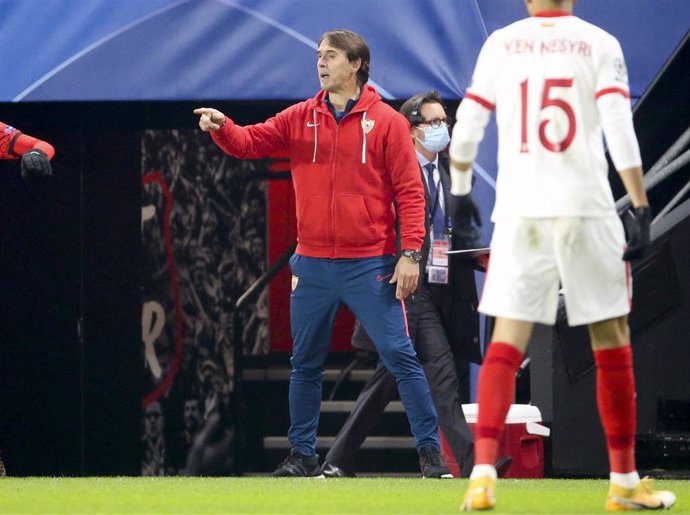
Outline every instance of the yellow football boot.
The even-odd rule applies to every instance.
[[[657,490],[652,489],[652,480],[646,476],[634,489],[628,489],[618,485],[611,483],[606,504],[606,510],[610,512],[617,511],[632,511],[651,510],[668,509],[676,502],[676,495],[669,491]]]
[[[469,485],[464,497],[461,507],[461,511],[475,511],[490,510],[494,508],[496,504],[496,479],[486,476],[482,476],[475,479],[470,479]]]

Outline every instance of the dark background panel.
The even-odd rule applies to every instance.
[[[81,434],[79,421],[81,389],[81,349],[76,337],[79,310],[80,156],[82,143],[79,133],[70,129],[57,132],[42,130],[33,123],[26,123],[25,132],[48,139],[62,150],[54,162],[55,176],[27,184],[19,178],[19,161],[1,161],[0,166],[0,444],[10,474],[75,474],[81,471]]]
[[[83,104],[39,105],[2,105],[2,120],[56,146],[52,177],[24,183],[19,175],[19,161],[0,161],[0,448],[10,475],[137,474],[139,469],[137,445],[140,433],[140,410],[143,361],[141,352],[140,323],[141,302],[138,261],[140,253],[140,132],[136,125],[146,124],[146,113],[112,103],[98,106]]]
[[[123,131],[108,129],[93,132],[85,136],[82,191],[82,309],[80,338],[83,351],[83,394],[84,474],[138,474],[138,462],[132,459],[132,443],[137,441],[140,434],[140,403],[143,379],[143,361],[141,349],[140,236],[141,219],[140,208],[140,136],[137,130]]]

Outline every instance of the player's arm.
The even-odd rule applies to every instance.
[[[48,176],[52,174],[52,169],[50,161],[55,155],[54,147],[50,144],[44,141],[17,131],[12,137],[8,151],[8,155],[21,159],[21,175],[24,180],[42,176]]]
[[[397,203],[397,211],[400,228],[400,248],[404,251],[399,259],[390,282],[396,285],[396,298],[400,300],[404,299],[416,290],[420,273],[418,260],[424,239],[425,231],[424,219],[425,215],[425,202],[423,185],[413,144],[410,137],[409,124],[401,115],[397,114],[391,121],[386,135],[385,154],[385,161],[388,167],[394,196]]]
[[[649,204],[643,180],[643,171],[641,166],[635,166],[618,172],[620,176],[627,193],[631,199],[632,204],[634,208],[643,207],[648,207]]]
[[[471,222],[472,217],[481,226],[479,212],[471,195],[472,181],[472,164],[476,157],[480,143],[484,137],[485,129],[494,106],[487,107],[487,102],[468,91],[456,112],[457,121],[453,133],[449,150],[450,158],[451,194],[451,214],[453,229],[453,250],[473,248],[478,244],[478,232]]]
[[[651,211],[644,185],[639,145],[634,130],[625,62],[618,42],[611,40],[609,50],[603,58],[597,89],[597,107],[611,158],[615,167],[632,202],[634,219],[627,224],[628,234],[627,248],[623,258],[627,260],[636,259],[642,255],[650,240]]]
[[[449,152],[450,156],[451,191],[453,195],[466,195],[470,192],[472,183],[472,172],[471,165],[475,159],[493,108],[493,104],[472,93],[467,92],[456,113],[457,122],[453,130]]]
[[[629,99],[626,90],[609,90],[609,92],[600,96],[597,102],[610,155],[633,205],[633,219],[627,224],[628,234],[627,248],[623,258],[629,260],[641,257],[650,240],[651,212],[643,180],[643,173],[639,148],[633,125]]]
[[[621,89],[612,89],[598,97],[597,104],[610,156],[616,169],[620,175],[627,192],[630,196],[634,207],[649,206],[643,183],[643,174],[639,147],[633,124],[628,91]]]

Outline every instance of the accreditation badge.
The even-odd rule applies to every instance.
[[[427,267],[428,281],[429,283],[438,284],[448,284],[449,280],[448,267],[448,259],[449,241],[446,237],[442,239],[432,239],[430,251],[429,266]]]
[[[448,257],[449,243],[448,239],[444,238],[445,239],[435,239],[431,241],[431,248],[430,253],[431,259],[430,265],[435,266],[448,267]]]

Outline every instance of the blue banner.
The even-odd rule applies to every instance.
[[[295,0],[53,0],[0,0],[0,42],[3,76],[0,85],[0,101],[4,101],[288,99],[302,99],[313,95],[318,88],[315,53],[319,36],[329,29],[345,27],[363,34],[372,51],[371,81],[386,98],[404,99],[427,88],[437,89],[444,98],[460,98],[469,80],[479,48],[490,31],[525,16],[524,2],[499,0]],[[620,39],[628,60],[634,97],[639,97],[690,26],[690,11],[685,0],[580,0],[575,14],[608,30]]]

